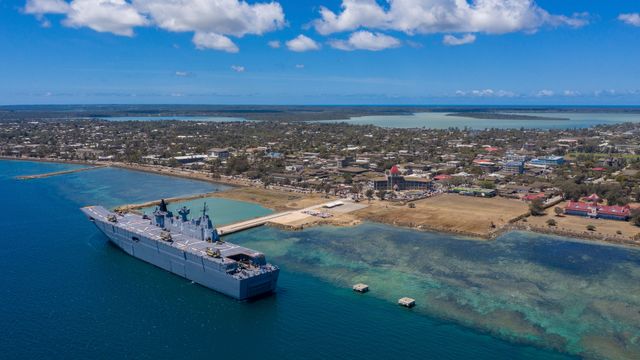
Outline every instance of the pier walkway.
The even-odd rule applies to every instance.
[[[289,211],[269,215],[237,223],[224,226],[217,227],[219,235],[226,235],[248,229],[264,225],[269,222],[277,218],[285,216],[292,213]]]
[[[23,180],[27,180],[44,178],[74,173],[92,170],[108,167],[107,165],[101,165],[97,166],[92,166],[81,168],[69,170],[60,171],[47,173],[31,175],[17,176],[16,179]]]

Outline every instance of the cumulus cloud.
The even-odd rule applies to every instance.
[[[296,64],[295,67],[297,69],[304,69],[305,65],[303,64]]]
[[[216,33],[208,33],[196,32],[194,35],[192,40],[198,49],[210,49],[219,50],[231,53],[236,53],[240,50],[233,41],[229,38],[223,35],[220,35]]]
[[[175,76],[180,77],[186,77],[190,75],[190,73],[185,71],[176,71],[175,74]]]
[[[443,44],[450,46],[456,46],[468,44],[475,42],[476,38],[477,37],[473,34],[466,34],[462,36],[458,37],[455,36],[450,34],[448,34],[443,37]]]
[[[276,49],[281,47],[281,45],[280,41],[276,40],[272,40],[274,41],[269,41],[268,44],[269,47]]]
[[[320,46],[317,42],[310,38],[304,35],[300,34],[300,35],[293,39],[286,42],[286,45],[289,50],[296,52],[302,52],[314,50],[319,50]]]
[[[534,32],[544,26],[564,26],[579,27],[587,24],[587,14],[583,13],[570,16],[551,14],[537,5],[534,0],[475,0],[471,1],[457,0],[388,0],[386,6],[382,6],[375,0],[342,0],[341,11],[337,13],[325,7],[320,7],[320,18],[312,22],[315,29],[322,34],[330,34],[338,32],[351,31],[361,28],[402,31],[408,34],[424,34],[448,32],[455,33],[472,33],[481,32],[491,34],[500,34],[519,31]]]
[[[69,4],[62,0],[28,0],[24,8],[24,13],[31,14],[40,16],[46,14],[66,14],[70,9]]]
[[[378,51],[390,48],[400,47],[401,43],[398,39],[388,35],[380,33],[375,33],[363,30],[352,33],[347,40],[330,40],[329,43],[333,48],[349,51],[356,50],[361,50]]]
[[[538,91],[536,94],[537,97],[550,97],[555,95],[554,91],[546,89],[545,89]]]
[[[629,25],[640,27],[640,13],[628,13],[624,14],[620,14],[617,19]]]
[[[463,90],[457,90],[455,94],[458,96],[467,97],[514,97],[519,96],[515,93],[510,91],[502,90],[496,90],[488,88],[489,89],[479,89],[467,91]]]
[[[61,0],[28,0],[23,12],[40,17],[47,14],[66,14],[63,24],[72,27],[87,27],[100,32],[110,32],[117,35],[132,36],[136,27],[152,25],[165,30],[175,32],[193,32],[196,46],[203,49],[217,49],[230,52],[237,52],[237,47],[227,36],[241,37],[249,34],[260,35],[280,28],[285,25],[284,13],[280,4],[276,2],[250,4],[239,0],[118,0],[72,0],[68,2]]]
[[[236,72],[241,73],[245,71],[245,67],[243,66],[237,65],[233,65],[232,64],[231,69]]]

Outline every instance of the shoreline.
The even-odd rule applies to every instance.
[[[90,161],[67,160],[44,158],[23,158],[0,156],[0,160],[41,162],[67,164],[80,164],[94,166],[104,166],[148,173],[202,181],[230,186],[232,189],[174,198],[180,201],[209,197],[218,197],[233,200],[249,202],[277,211],[298,207],[296,201],[304,201],[304,194],[273,189],[258,189],[254,190],[248,182],[236,179],[214,178],[206,174],[148,165]],[[359,222],[370,221],[396,227],[420,231],[427,231],[465,237],[469,237],[480,240],[493,240],[511,231],[523,231],[546,235],[551,235],[572,238],[602,245],[614,245],[640,248],[640,240],[622,236],[610,236],[601,233],[585,231],[581,232],[557,229],[529,224],[521,222],[527,215],[511,219],[505,224],[485,234],[469,231],[463,231],[432,224],[415,224],[410,222],[405,224],[396,220],[392,221],[379,217],[372,217],[365,215],[360,215],[356,212],[355,216]],[[236,195],[241,189],[276,194],[283,196],[287,195],[293,206],[271,203],[258,198],[261,194],[254,194],[254,197]],[[143,206],[157,204],[158,199],[141,204],[129,204],[118,206],[118,209],[134,210]],[[353,222],[346,224],[335,223],[331,221],[322,221],[313,225],[353,226]]]

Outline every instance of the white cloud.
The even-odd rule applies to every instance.
[[[569,97],[573,97],[580,96],[581,94],[580,92],[573,90],[564,90],[563,93],[564,96]]]
[[[329,41],[330,46],[337,49],[349,51],[356,50],[380,51],[385,49],[398,47],[402,44],[399,40],[391,36],[380,33],[374,33],[367,31],[358,31],[351,34],[347,40],[333,40]]]
[[[62,0],[27,0],[24,10],[25,13],[40,16],[46,14],[66,14],[70,8],[68,3]]]
[[[468,44],[475,42],[476,38],[477,37],[473,34],[464,34],[463,36],[459,37],[449,34],[448,34],[443,37],[443,44],[450,46],[456,46]]]
[[[640,27],[640,13],[628,13],[624,14],[620,14],[617,19],[629,25]]]
[[[109,32],[119,35],[132,36],[136,27],[152,25],[165,30],[175,32],[193,32],[195,45],[200,48],[209,48],[232,52],[237,52],[237,47],[227,36],[241,37],[248,34],[260,35],[280,28],[285,25],[284,13],[280,4],[276,2],[250,4],[240,0],[72,0],[68,2],[61,0],[27,0],[24,12],[40,17],[47,14],[65,14],[64,25],[72,27],[88,27],[99,32]]]
[[[534,0],[474,0],[470,2],[465,0],[388,0],[384,7],[375,0],[342,0],[342,12],[336,13],[325,7],[320,8],[320,18],[313,22],[313,26],[322,34],[350,31],[363,28],[402,31],[408,34],[424,34],[448,32],[457,33],[471,33],[480,32],[492,34],[498,34],[521,31],[534,32],[544,26],[564,26],[579,27],[587,24],[587,14],[582,13],[569,16],[551,14],[537,5]]]
[[[186,77],[190,75],[190,73],[185,71],[176,71],[175,74],[175,76],[180,77]]]
[[[210,49],[219,50],[231,53],[237,53],[239,49],[233,41],[227,37],[216,33],[206,33],[196,32],[194,35],[192,40],[198,49]]]
[[[514,92],[503,90],[496,90],[488,88],[489,89],[482,89],[466,91],[462,90],[458,90],[454,93],[458,96],[467,97],[517,97],[518,95]]]
[[[538,91],[536,94],[537,97],[550,97],[555,95],[554,91],[546,89],[545,89]]]
[[[280,41],[276,40],[272,40],[274,41],[269,41],[268,44],[269,47],[276,49],[281,47],[281,45]]]
[[[314,50],[319,50],[320,46],[317,42],[310,38],[304,35],[300,34],[300,35],[293,39],[286,42],[286,45],[289,50],[296,52],[302,52]]]
[[[233,65],[232,64],[231,69],[236,72],[241,73],[245,71],[245,67],[243,66],[237,65]]]
[[[303,64],[296,64],[295,67],[297,69],[304,69],[305,65]]]

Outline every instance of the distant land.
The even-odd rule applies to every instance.
[[[353,117],[407,115],[424,112],[446,112],[465,117],[480,119],[495,118],[499,116],[513,120],[569,120],[543,116],[545,112],[582,113],[590,112],[597,113],[611,112],[622,113],[640,113],[640,107],[609,107],[603,106],[593,107],[531,106],[511,106],[507,107],[493,106],[374,106],[301,106],[269,105],[166,105],[40,105],[0,106],[0,121],[28,120],[32,119],[40,121],[83,118],[132,117],[162,117],[181,116],[240,117],[248,120],[279,121],[345,120]],[[539,112],[541,116],[523,115],[514,115],[510,112]]]

